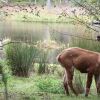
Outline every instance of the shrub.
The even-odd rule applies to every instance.
[[[35,57],[37,53],[36,54],[37,50],[35,47],[28,45],[24,43],[11,43],[13,44],[9,44],[6,48],[6,54],[9,65],[10,64],[13,76],[14,75],[26,77],[28,77],[30,73],[30,69],[32,68],[32,64]]]
[[[47,76],[48,77],[38,79],[37,83],[37,87],[38,87],[40,91],[44,92],[55,93],[64,93],[64,90],[60,80],[57,79],[57,81],[55,78]]]

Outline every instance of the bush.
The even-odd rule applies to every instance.
[[[28,45],[24,43],[11,43],[13,44],[9,44],[6,48],[6,54],[9,65],[10,64],[13,76],[14,75],[26,77],[29,76],[30,72],[30,70],[32,67],[33,61],[36,55],[37,49],[35,47]]]
[[[39,79],[38,79],[37,83],[37,87],[38,87],[40,91],[44,92],[55,93],[64,93],[63,85],[60,83],[62,82],[57,79],[57,81],[55,78],[47,76],[47,77]]]

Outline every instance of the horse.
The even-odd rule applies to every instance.
[[[84,49],[77,47],[70,47],[72,48],[68,48],[64,50],[59,54],[58,53],[57,59],[58,61],[65,70],[64,79],[63,83],[65,91],[66,94],[69,95],[69,86],[70,88],[77,97],[78,95],[78,94],[74,88],[73,83],[74,69],[75,69],[81,72],[82,73],[86,73],[87,75],[87,79],[85,92],[85,96],[87,97],[89,93],[93,77],[94,75],[96,85],[97,93],[98,94],[100,94],[100,53]]]

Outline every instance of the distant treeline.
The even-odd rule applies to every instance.
[[[100,4],[100,0],[0,0],[0,2],[13,3],[17,3],[15,2],[20,3],[27,3],[25,2],[29,3],[40,4],[46,4],[48,2],[52,4],[56,4],[54,5],[59,4],[66,4],[67,3],[68,5],[68,2],[73,2],[71,3],[78,4],[76,3],[75,2],[75,1],[81,3],[85,3],[85,2],[90,3],[94,4],[92,3]]]
[[[0,0],[0,1],[8,3],[17,3],[15,2],[20,3],[27,3],[25,2],[29,3],[40,4],[46,4],[47,2],[53,4],[64,4],[72,0]]]

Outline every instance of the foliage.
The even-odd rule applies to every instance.
[[[6,48],[6,51],[7,59],[11,67],[11,68],[13,75],[23,76],[26,77],[30,74],[30,69],[32,68],[32,64],[35,62],[33,62],[35,57],[36,57],[37,49],[35,47],[28,45],[24,43],[11,43],[13,44],[9,44]]]
[[[64,93],[63,85],[61,85],[61,81],[54,79],[56,78],[50,77],[46,76],[48,77],[43,78],[45,79],[40,78],[37,82],[37,86],[40,90],[40,91],[44,92],[53,93]]]
[[[20,2],[18,3],[23,2],[32,2],[40,4],[46,4],[47,0],[9,0],[9,2]],[[64,0],[51,0],[52,3],[59,3],[64,2]]]
[[[73,11],[74,17],[73,19],[80,23],[84,25],[88,28],[94,30],[96,32],[100,32],[100,30],[97,30],[98,26],[95,25],[95,24],[100,24],[100,15],[99,17],[100,13],[100,0],[89,0],[88,1],[86,0],[87,1],[83,0],[76,1],[78,0],[73,0],[73,3],[76,4],[83,9],[84,9],[84,13],[81,15],[85,16],[83,15],[85,14],[89,20],[87,21],[86,19],[86,21],[82,19],[84,18],[81,18],[74,12]],[[96,28],[92,27],[93,24],[94,25],[96,26],[94,27]],[[84,3],[81,1],[86,1]],[[92,24],[92,25],[91,26],[90,21]]]
[[[49,40],[45,40],[43,41],[39,41],[38,40],[37,45],[39,52],[38,50],[39,53],[38,54],[37,63],[39,64],[38,71],[39,74],[48,73],[49,73],[48,68],[49,70],[49,66],[47,66],[51,63],[54,63],[55,61],[55,57],[56,59],[55,55],[56,53],[56,49],[54,48],[57,48],[57,43],[55,41]]]
[[[5,65],[6,66],[5,62],[2,60],[0,60],[0,75],[1,77],[0,78],[3,78],[1,79],[4,85],[5,90],[4,88],[5,93],[4,96],[5,96],[5,100],[8,100],[8,93],[7,80],[8,80],[7,73],[5,67],[6,69]]]
[[[93,4],[94,2],[94,4],[99,3],[99,0],[70,0],[72,1],[76,1],[82,4],[83,3],[89,3]],[[75,4],[77,4],[76,2]]]

